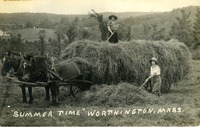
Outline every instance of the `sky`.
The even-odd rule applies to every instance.
[[[200,6],[200,0],[0,0],[0,13],[8,13],[25,12],[44,13],[65,14],[86,14],[92,9],[93,9],[98,12],[157,12],[170,11],[174,9],[174,8],[178,8],[185,7],[193,5],[194,6]]]

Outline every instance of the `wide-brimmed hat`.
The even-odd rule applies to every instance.
[[[157,65],[157,62],[158,64],[157,58],[153,57],[148,61],[151,63],[151,61],[155,61]]]
[[[116,21],[118,18],[118,17],[114,15],[111,15],[108,17],[111,21],[112,17],[114,17]]]

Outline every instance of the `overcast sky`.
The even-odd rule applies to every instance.
[[[92,9],[96,10],[98,12],[149,12],[166,11],[170,11],[175,8],[186,7],[186,6],[195,5],[200,5],[200,0],[20,0],[0,0],[0,13],[24,12],[43,12],[47,13],[64,14],[86,14]]]

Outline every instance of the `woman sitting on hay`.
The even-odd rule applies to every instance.
[[[157,63],[158,63],[156,58],[154,56],[153,58],[148,61],[151,63],[150,72],[150,76],[144,81],[147,82],[148,82],[149,79],[151,79],[151,86],[153,87],[152,92],[153,93],[158,95],[159,97],[161,94],[161,82],[160,71],[161,73],[160,68]]]

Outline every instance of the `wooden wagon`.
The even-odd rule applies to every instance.
[[[75,81],[76,77],[73,78],[66,81],[65,81],[52,71],[48,70],[48,74],[49,72],[52,76],[57,77],[55,78],[59,80],[57,80],[45,82],[28,82],[22,81],[16,80],[18,81],[13,81],[13,82],[18,84],[18,86],[31,87],[44,87],[50,84],[50,82],[54,82],[55,87],[65,86],[69,86],[70,92],[73,97],[76,98],[80,97],[81,93],[86,90],[87,90],[84,85],[88,84],[87,85],[88,87],[92,85],[93,83],[93,82],[86,80],[82,79],[84,80],[76,80]]]

